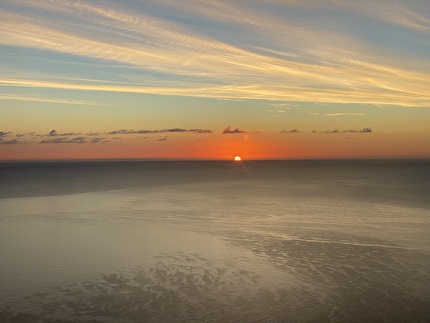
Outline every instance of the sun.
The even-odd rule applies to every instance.
[[[234,159],[234,161],[238,162],[242,160],[240,156],[235,156]]]

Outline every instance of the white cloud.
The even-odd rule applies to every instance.
[[[67,99],[58,98],[38,97],[20,96],[12,94],[0,94],[0,99],[3,100],[25,101],[36,102],[56,103],[58,104],[79,105],[94,106],[100,105],[100,103],[86,101]]]

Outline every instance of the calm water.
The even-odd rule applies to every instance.
[[[0,322],[7,322],[367,322],[430,322],[430,161],[323,161],[205,162],[141,161],[124,162],[0,163]]]

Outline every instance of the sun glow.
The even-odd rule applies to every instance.
[[[239,156],[235,156],[234,159],[234,161],[238,162],[241,161],[241,157]]]

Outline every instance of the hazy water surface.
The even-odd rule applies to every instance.
[[[5,163],[0,165],[0,322],[68,322],[72,321],[127,322],[173,322],[177,321],[214,322],[429,322],[430,315],[430,161],[280,161],[248,162],[141,161],[137,162],[93,162]]]

